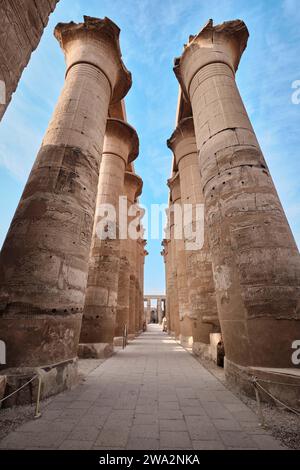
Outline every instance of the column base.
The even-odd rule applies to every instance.
[[[219,356],[218,346],[222,339],[221,333],[210,333],[210,351],[211,359],[218,365],[220,365],[220,360],[223,364],[224,361],[224,355],[221,356],[223,356],[221,359]],[[221,360],[222,358],[222,362]]]
[[[5,396],[5,392],[7,380],[6,375],[0,375],[0,400]],[[0,409],[2,404],[0,402]]]
[[[241,391],[247,395],[255,398],[255,390],[252,381],[254,377],[255,377],[260,385],[272,395],[284,403],[299,410],[300,408],[300,398],[299,394],[300,384],[300,369],[294,368],[280,368],[258,367],[246,367],[238,365],[225,358],[224,364],[225,370],[225,376],[228,383],[239,391]],[[259,390],[259,394],[262,401],[263,401],[275,404],[274,400],[260,389]]]
[[[41,388],[41,400],[71,388],[78,383],[78,360],[75,358],[60,363],[43,367],[37,367],[33,368],[27,367],[11,368],[1,371],[0,380],[1,388],[5,385],[4,391],[6,396],[18,389],[36,375],[40,376],[42,381]],[[38,389],[38,381],[37,379],[3,402],[3,407],[6,408],[18,405],[32,404],[36,401]],[[0,397],[2,392],[1,390]]]
[[[78,346],[78,354],[79,358],[84,359],[90,358],[99,359],[106,358],[110,357],[113,353],[113,344],[107,343],[80,343]]]
[[[114,337],[113,341],[113,345],[117,347],[121,347],[123,346],[123,342],[124,340],[123,336],[118,336],[120,337]]]
[[[134,334],[128,334],[128,338],[127,336],[129,342],[130,341],[131,341],[135,339],[136,335]]]
[[[211,352],[210,344],[208,344],[200,342],[194,342],[192,346],[192,353],[201,358],[211,360],[212,357]]]
[[[180,333],[179,340],[181,345],[185,348],[192,348],[193,344],[193,336],[184,336],[181,334]]]

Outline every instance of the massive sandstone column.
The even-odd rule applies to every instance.
[[[170,266],[169,285],[170,307],[169,305],[170,313],[170,321],[169,330],[171,335],[178,339],[179,339],[180,335],[179,314],[178,284],[177,279],[177,258],[176,241],[178,241],[174,239],[175,226],[175,222],[174,211],[173,207],[177,197],[174,191],[172,189],[171,194],[171,198],[168,211],[168,224],[170,235]],[[173,197],[175,200],[174,202]]]
[[[177,295],[178,299],[179,329],[180,330],[179,337],[181,343],[185,346],[192,346],[193,337],[192,330],[192,323],[190,313],[189,293],[188,292],[187,275],[186,254],[183,233],[178,233],[179,237],[177,238],[176,233],[178,229],[176,226],[182,222],[182,218],[176,217],[176,212],[174,212],[173,240],[174,244],[174,250],[175,254],[174,258],[174,269],[176,272],[178,294]],[[181,196],[181,185],[179,171],[172,178],[167,181],[170,188],[173,206],[182,207]]]
[[[147,319],[145,314],[144,303],[144,283],[145,263],[145,259],[148,254],[148,252],[145,248],[147,244],[147,240],[143,239],[141,241],[141,300],[140,298],[141,306],[141,327],[143,327],[143,325],[144,321],[147,325]]]
[[[170,279],[170,240],[165,238],[162,242],[163,250],[161,251],[161,255],[162,255],[164,259],[165,269],[165,289],[166,293],[165,308],[165,314],[167,321],[167,326],[168,330],[172,330],[170,328],[170,307],[169,309],[170,301],[169,289]]]
[[[140,280],[141,274],[141,250],[142,236],[141,238],[142,230],[142,224],[141,220],[145,212],[140,208],[138,208],[138,213],[137,218],[138,216],[139,223],[137,228],[139,233],[139,237],[135,241],[135,296],[135,331],[138,335],[141,331],[141,319],[140,321],[141,315],[141,278]]]
[[[190,204],[189,213],[192,212],[191,221],[184,222],[184,240],[185,244],[186,272],[190,310],[190,315],[193,339],[193,350],[195,354],[203,355],[209,355],[210,333],[218,330],[218,315],[213,276],[210,250],[208,242],[207,230],[204,224],[204,244],[199,230],[203,228],[203,220],[201,210],[197,216],[196,205],[203,205],[203,199],[198,154],[192,116],[180,121],[176,129],[168,141],[168,146],[173,152],[180,177],[181,206]],[[193,249],[191,243],[196,244],[196,239],[192,238],[188,231],[194,232],[197,228],[198,231],[199,243],[203,245]],[[195,216],[199,217],[198,222]],[[201,227],[197,227],[197,222]]]
[[[136,311],[136,246],[137,240],[133,239],[128,235],[126,242],[126,255],[130,265],[129,276],[130,274],[129,306],[129,312],[128,335],[129,341],[135,337]],[[141,193],[143,184],[141,178],[133,172],[127,171],[125,172],[124,189],[124,194],[126,195],[129,208],[136,203],[136,199]],[[128,223],[129,225],[136,216],[128,215]]]
[[[93,236],[89,264],[89,268],[79,350],[80,356],[85,357],[99,357],[110,355],[113,350],[113,340],[115,332],[119,271],[120,257],[120,248],[118,214],[119,210],[119,198],[122,194],[124,187],[124,178],[126,165],[137,158],[139,146],[138,138],[135,130],[122,120],[109,118],[107,122],[99,179],[97,200]],[[112,234],[109,227],[104,227],[103,232],[100,228],[101,221],[105,215],[105,207],[106,203],[115,209],[116,220],[112,222]]]
[[[83,24],[59,24],[54,32],[64,51],[67,65],[65,84],[12,222],[1,252],[0,261],[0,324],[1,338],[7,344],[7,366],[48,366],[76,359],[86,285],[100,162],[109,103],[120,100],[130,88],[132,78],[122,63],[119,45],[119,28],[108,19],[101,20],[86,18]]]
[[[13,93],[16,89],[20,78],[31,57],[31,53],[35,50],[39,43],[51,13],[55,8],[59,0],[1,0],[0,5],[0,105],[0,122],[11,99]],[[3,98],[1,93],[3,90]]]
[[[291,368],[292,342],[299,337],[299,292],[300,262],[299,253],[268,169],[235,82],[235,73],[248,40],[248,30],[241,20],[227,22],[216,26],[210,20],[197,36],[192,38],[180,58],[175,60],[175,71],[186,97],[191,100],[198,149],[200,153],[200,164],[212,258],[218,308],[226,355],[227,376],[240,379],[244,366],[279,368]]]
[[[162,313],[161,300],[159,297],[157,300],[157,313],[158,323],[161,324],[162,320]]]
[[[144,268],[145,250],[146,240],[140,237],[137,241],[138,249],[138,285],[139,289],[138,294],[138,308],[137,317],[138,327],[138,331],[141,332],[143,328],[144,316],[144,284],[143,280],[144,274]],[[143,228],[142,231],[143,233]]]
[[[147,299],[147,310],[146,317],[147,323],[150,323],[151,319],[151,300],[149,299]]]

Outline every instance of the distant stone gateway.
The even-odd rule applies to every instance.
[[[200,359],[211,360],[224,367],[227,380],[241,390],[253,395],[253,380],[258,378],[280,399],[294,406],[298,404],[300,379],[299,366],[300,316],[299,288],[300,272],[299,253],[271,176],[235,81],[235,75],[249,36],[248,29],[242,20],[232,20],[216,26],[210,19],[197,35],[190,37],[180,57],[175,59],[174,71],[179,83],[179,96],[175,129],[166,144],[173,154],[172,175],[168,180],[169,204],[165,238],[162,242],[165,267],[166,293],[159,295],[144,294],[144,265],[147,254],[143,223],[144,212],[140,200],[144,181],[135,171],[134,164],[139,154],[139,138],[135,129],[127,122],[125,98],[132,84],[132,76],[123,63],[119,39],[120,29],[112,20],[85,16],[82,23],[58,23],[54,32],[66,60],[65,82],[0,253],[0,368],[2,395],[13,392],[38,373],[42,378],[42,399],[72,387],[77,380],[78,358],[108,358],[119,347],[133,340],[152,322],[164,325],[170,335]],[[6,96],[0,102],[0,120],[3,115],[32,52],[37,46],[57,1],[38,2],[28,1],[21,12],[18,1],[5,1],[0,5],[0,28],[9,40],[0,43],[1,58],[21,50],[13,71],[7,62],[0,70],[0,80]],[[103,215],[99,208],[106,204],[118,209],[121,196],[126,197],[128,208],[136,205],[137,217],[130,210],[125,214],[126,226],[135,220],[139,230],[137,237],[119,236],[122,224],[118,216],[112,223],[117,237],[111,236],[109,224],[102,229],[108,236],[99,239],[97,226]],[[190,249],[191,235],[203,220],[192,208],[197,205],[204,207],[204,228],[201,246]],[[29,402],[38,384],[33,384],[30,390],[24,389],[9,401],[7,406]],[[191,205],[190,218],[178,221],[174,208]],[[183,229],[183,237],[177,236],[179,222]],[[151,300],[157,300],[157,307],[151,308]],[[33,36],[28,39],[24,29]]]

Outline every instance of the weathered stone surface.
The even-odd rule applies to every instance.
[[[120,256],[120,259],[118,285],[117,306],[116,319],[115,334],[114,332],[115,337],[123,337],[125,330],[125,326],[128,330],[129,316],[129,300],[130,278],[130,264],[126,256]],[[120,242],[120,251],[121,255],[123,254],[123,246],[126,241],[122,240]]]
[[[97,202],[92,243],[89,262],[89,269],[80,342],[85,343],[107,343],[112,344],[115,332],[120,258],[120,243],[118,229],[118,219],[111,222],[115,226],[112,235],[104,233],[104,227],[100,228],[104,214],[102,205],[109,204],[115,209],[117,217],[119,206],[119,198],[123,192],[125,171],[126,165],[138,156],[138,138],[135,130],[124,121],[110,118],[107,122],[98,186]],[[104,235],[108,237],[105,239],[99,239]]]
[[[186,311],[187,318],[185,318],[187,334],[192,330],[192,344],[194,353],[201,356],[204,351],[209,353],[209,335],[214,329],[213,325],[202,322],[205,316],[218,316],[213,276],[210,250],[206,225],[201,219],[197,220],[196,206],[204,203],[203,198],[199,162],[193,121],[193,117],[187,117],[179,122],[176,129],[167,143],[174,154],[175,169],[179,171],[181,200],[182,208],[188,204],[192,205],[191,221],[186,223],[183,219],[184,226],[183,241],[177,265],[186,265],[182,274],[186,280],[187,296],[189,300],[189,307]],[[191,243],[196,244],[196,240],[193,240],[189,232],[193,233],[196,229],[200,238],[202,228],[204,237],[203,246],[197,249],[191,249]],[[200,225],[197,229],[196,223]]]
[[[214,26],[211,21],[188,43],[181,57],[175,61],[175,71],[186,97],[191,102],[195,127],[196,139],[200,157],[201,179],[207,216],[207,222],[212,258],[218,310],[228,363],[239,366],[268,367],[291,367],[291,345],[299,330],[299,292],[300,260],[299,253],[288,224],[271,177],[236,85],[234,77],[241,55],[247,44],[248,31],[243,21],[237,20]]]
[[[0,401],[5,395],[5,391],[6,387],[7,379],[6,375],[0,375]],[[2,405],[3,404],[0,404],[0,408]]]
[[[143,334],[124,351],[115,354],[91,372],[83,385],[54,398],[48,403],[40,419],[29,422],[10,433],[0,443],[0,449],[24,449],[45,447],[51,449],[78,449],[83,448],[108,451],[108,447],[118,450],[131,449],[164,449],[168,446],[185,448],[191,445],[196,449],[219,449],[249,446],[262,449],[279,448],[279,442],[259,426],[257,415],[230,392],[194,358],[177,343],[162,332],[160,325],[149,325],[149,332]]]
[[[121,60],[118,39],[119,29],[109,19],[101,20],[85,18],[84,23],[59,24],[54,31],[63,48],[67,64],[67,72],[64,86],[9,230],[0,255],[0,319],[1,339],[7,344],[7,367],[21,367],[50,366],[76,358],[87,277],[89,256],[97,190],[98,175],[109,104],[112,99],[112,90],[120,99],[125,90],[123,86],[126,81],[127,90],[131,79]]]
[[[174,260],[173,268],[174,272],[173,276],[176,277],[178,304],[179,328],[179,338],[182,344],[186,346],[192,346],[193,338],[191,316],[191,308],[189,300],[186,257],[185,244],[181,233],[180,238],[176,238],[176,225],[182,221],[176,220],[176,215],[174,218],[174,227],[171,226],[171,238],[173,238],[172,242],[174,242]],[[180,175],[178,171],[168,182],[171,192],[172,205],[182,206]]]
[[[16,89],[20,78],[24,69],[28,63],[32,52],[35,50],[39,43],[50,14],[55,8],[59,0],[53,0],[49,1],[45,0],[2,0],[0,4],[0,80],[5,83],[6,93],[6,104],[0,103],[0,122],[10,101],[13,93]]]
[[[19,367],[6,369],[6,379],[5,396],[9,395],[24,385],[22,389],[3,402],[3,408],[27,404],[35,403],[38,395],[39,381],[37,378],[27,385],[25,384],[36,376],[40,376],[41,382],[40,399],[42,400],[70,388],[78,383],[77,364],[77,359],[72,359],[47,367],[39,368],[27,367]],[[3,376],[0,374],[0,383]]]
[[[129,302],[128,339],[132,339],[136,333],[136,313],[139,306],[135,304],[139,301],[136,294],[137,278],[137,241],[129,237],[124,241],[123,248],[123,253],[129,262],[129,270],[130,274],[129,279]],[[127,198],[128,207],[132,206],[136,202],[138,197],[141,193],[143,184],[142,179],[134,173],[130,171],[125,171],[124,188],[124,194]],[[129,215],[127,220],[129,224],[135,217]]]
[[[113,353],[113,344],[111,343],[102,343],[99,342],[95,343],[79,343],[78,348],[78,356],[83,359],[92,358],[97,359],[110,357]]]

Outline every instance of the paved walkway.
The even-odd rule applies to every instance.
[[[259,427],[256,415],[179,345],[164,333],[158,325],[150,325],[149,330],[131,343],[124,351],[120,351],[91,372],[83,384],[70,391],[54,397],[39,420],[29,422],[21,426],[1,441],[0,448],[5,449],[136,449],[150,450],[165,449],[276,449],[281,448],[279,443],[267,433]]]

